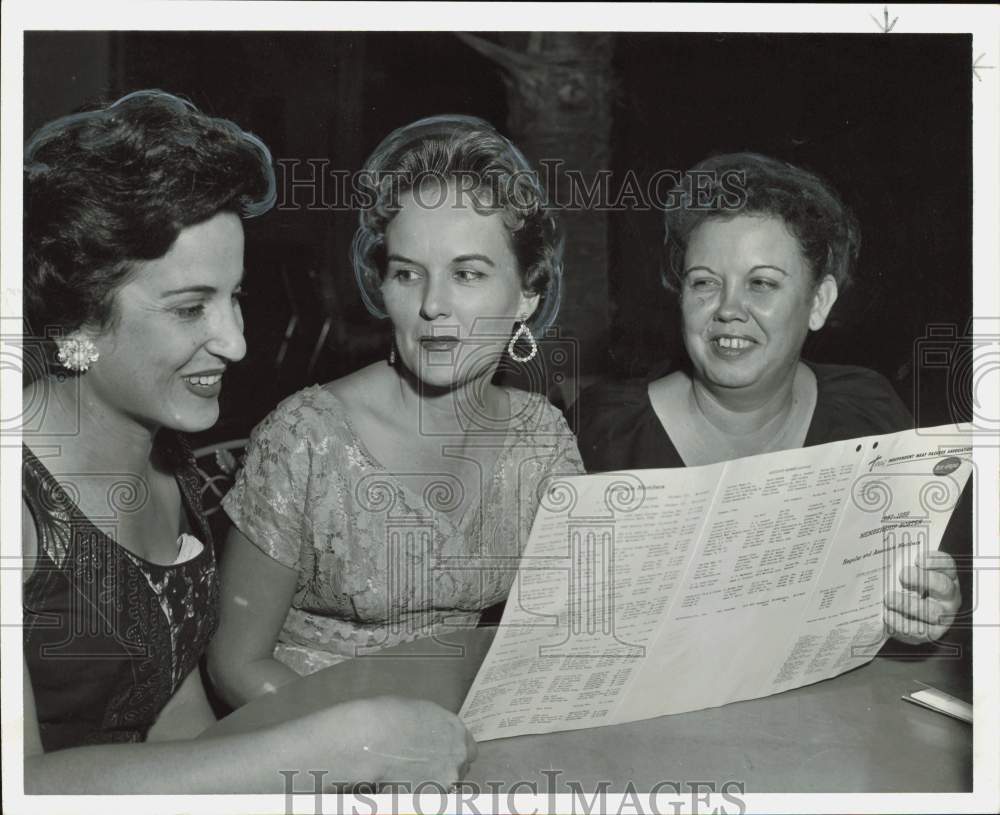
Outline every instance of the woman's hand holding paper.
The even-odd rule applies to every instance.
[[[898,578],[903,590],[889,592],[884,599],[884,621],[891,635],[904,642],[916,644],[940,639],[949,628],[961,604],[961,594],[953,558],[945,552],[930,552],[917,557],[915,565],[904,568]]]

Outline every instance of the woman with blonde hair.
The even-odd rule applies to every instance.
[[[485,121],[465,116],[436,116],[397,129],[378,146],[364,166],[362,207],[353,250],[354,271],[364,302],[375,316],[389,319],[393,330],[386,358],[334,382],[311,387],[286,399],[253,433],[242,473],[223,505],[234,523],[223,564],[223,624],[210,652],[210,670],[227,700],[236,705],[299,676],[391,645],[475,625],[483,609],[506,599],[537,507],[540,486],[549,475],[582,471],[575,441],[560,413],[540,395],[497,385],[493,380],[499,365],[527,363],[538,352],[534,336],[549,327],[558,310],[562,268],[558,234],[535,174],[517,149]]]

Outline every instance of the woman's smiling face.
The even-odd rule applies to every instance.
[[[766,398],[792,377],[808,332],[821,328],[836,298],[836,283],[828,276],[817,286],[797,240],[778,217],[763,215],[742,215],[729,219],[710,218],[693,231],[687,247],[681,297],[684,338],[697,380],[714,389],[737,389]]]
[[[401,209],[385,229],[386,269],[382,290],[385,307],[394,327],[396,344],[402,363],[427,385],[448,387],[493,373],[516,318],[533,313],[539,297],[523,293],[520,273],[507,228],[501,213],[481,214],[472,207],[469,194],[459,195],[454,186],[431,185],[415,193],[406,193],[400,197]]]
[[[219,413],[218,397],[226,365],[245,356],[242,315],[238,301],[243,273],[244,236],[241,221],[234,213],[222,212],[204,222],[182,229],[168,252],[157,260],[138,262],[135,274],[115,293],[114,318],[110,328],[93,336],[101,357],[82,377],[81,386],[95,409],[113,421],[126,421],[154,431],[161,426],[188,432],[202,431],[214,425]]]

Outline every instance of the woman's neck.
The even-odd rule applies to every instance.
[[[450,387],[436,387],[423,382],[404,369],[398,376],[398,394],[404,414],[415,418],[421,428],[436,433],[459,435],[491,430],[507,421],[509,411],[507,402],[501,389],[492,384],[491,377],[478,377]]]
[[[789,388],[776,390],[769,398],[756,400],[745,398],[735,400],[719,399],[714,392],[679,371],[650,384],[649,395],[652,408],[685,465],[696,466],[803,446],[816,403],[817,391],[815,377],[806,365],[799,363]]]
[[[62,463],[87,472],[124,472],[138,474],[146,473],[150,466],[154,438],[158,429],[143,425],[111,410],[93,395],[82,377],[51,377],[35,382],[23,391],[24,406],[42,403],[41,428],[24,439],[29,447],[58,447]]]
[[[690,397],[692,409],[724,436],[736,438],[768,433],[781,425],[791,412],[797,366],[780,383],[778,387],[765,394],[743,391],[739,389],[716,389],[695,378],[690,380]]]

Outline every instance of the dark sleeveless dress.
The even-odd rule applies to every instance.
[[[631,380],[624,382],[595,385],[583,392],[577,404],[579,418],[578,445],[588,473],[628,469],[684,467],[684,463],[650,403],[648,393],[648,380]],[[913,418],[887,379],[874,371],[862,367],[807,363],[816,376],[817,401],[804,443],[805,447],[871,435],[896,432],[913,428]]]
[[[23,586],[24,653],[33,689],[42,742],[46,751],[82,745],[143,741],[157,716],[198,662],[218,624],[219,586],[211,533],[200,504],[198,479],[188,445],[178,435],[162,430],[156,444],[176,474],[192,534],[204,544],[199,555],[178,565],[153,564],[125,550],[86,516],[27,447],[23,448],[22,491],[38,532],[38,557],[34,571]],[[134,501],[125,484],[117,498],[112,487],[108,504]]]

